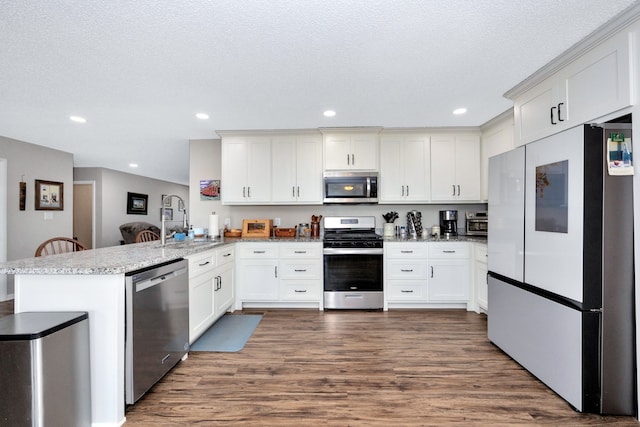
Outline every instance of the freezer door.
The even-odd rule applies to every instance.
[[[523,281],[524,235],[525,147],[520,148],[489,158],[489,186],[488,215],[490,219],[488,238],[488,270],[519,281]]]
[[[579,411],[599,412],[600,397],[598,379],[598,326],[600,313],[595,312],[585,313],[565,306],[490,276],[489,281],[489,299],[491,308],[488,315],[488,337],[492,342],[571,404]]]

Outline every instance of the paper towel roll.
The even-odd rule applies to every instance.
[[[214,214],[211,214],[209,220],[209,227],[208,232],[209,236],[213,236],[217,237],[220,235],[219,230],[219,216]]]

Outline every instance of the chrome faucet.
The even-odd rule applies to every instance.
[[[163,247],[166,243],[165,212],[165,201],[175,196],[178,200],[178,210],[182,210],[184,212],[183,217],[183,227],[186,231],[188,228],[188,217],[187,212],[186,205],[183,199],[177,195],[171,194],[166,196],[162,198],[161,219],[161,244]]]

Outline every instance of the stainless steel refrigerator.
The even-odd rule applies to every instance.
[[[634,293],[632,175],[615,175],[617,166],[632,170],[631,123],[607,123],[598,126],[586,125],[576,127],[490,159],[489,168],[489,215],[491,222],[488,238],[489,288],[488,311],[488,336],[491,341],[581,412],[628,415],[636,415],[635,297]],[[624,151],[625,163],[617,160],[617,151]]]

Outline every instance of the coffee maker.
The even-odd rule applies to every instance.
[[[440,221],[440,225],[441,235],[445,238],[456,237],[458,233],[457,232],[457,228],[458,210],[443,210],[439,212]]]

